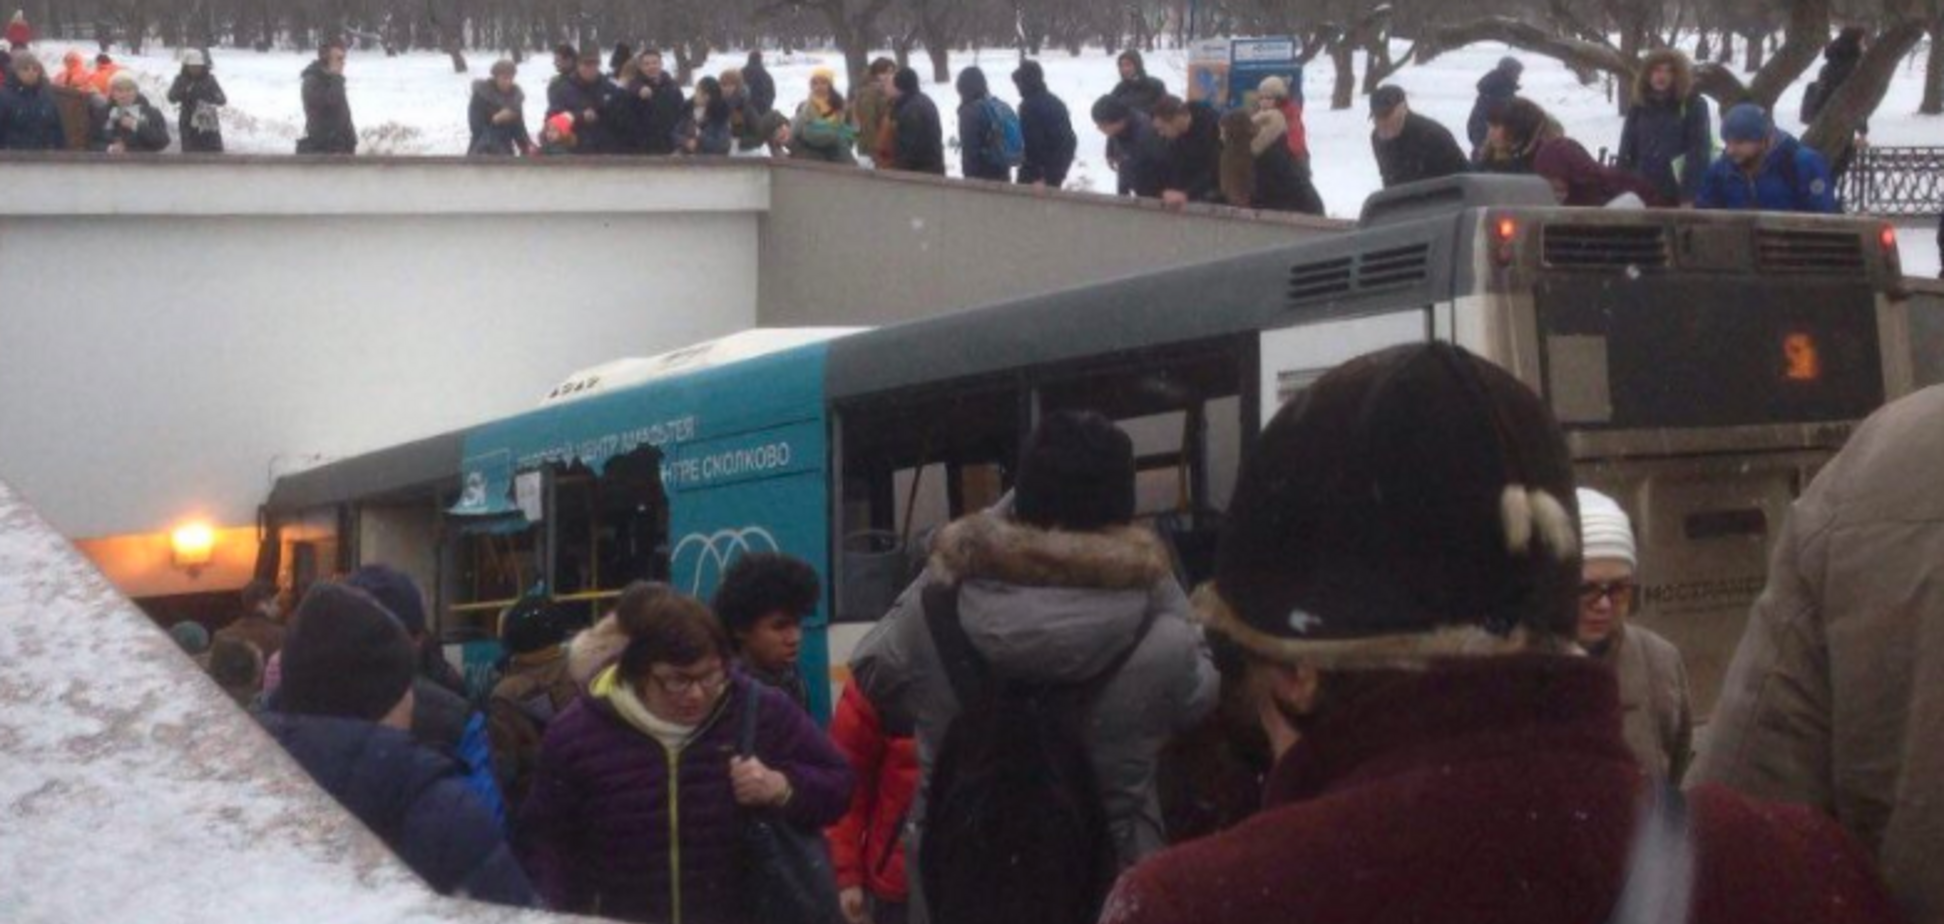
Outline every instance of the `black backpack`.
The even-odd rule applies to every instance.
[[[957,587],[934,585],[923,596],[927,625],[962,711],[949,726],[932,767],[919,870],[931,924],[1090,924],[1097,920],[1118,868],[1118,859],[1086,741],[1087,718],[1100,695],[1144,641],[1155,620],[1150,610],[1132,643],[1099,676],[1082,684],[1057,686],[1025,684],[998,677],[972,645],[959,619]]]

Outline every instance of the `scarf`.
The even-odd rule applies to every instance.
[[[819,97],[814,95],[809,99],[818,118],[827,119],[832,117],[835,111],[828,96]]]
[[[650,711],[631,685],[621,681],[619,674],[619,666],[607,668],[596,680],[591,691],[594,696],[610,703],[622,719],[630,726],[660,743],[672,754],[678,754],[697,730],[697,726],[682,725],[659,718]]]

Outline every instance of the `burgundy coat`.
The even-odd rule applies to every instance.
[[[1230,831],[1158,855],[1124,876],[1103,917],[1108,924],[1258,924],[1265,922],[1432,921],[1449,924],[1602,924],[1611,918],[1626,870],[1644,780],[1621,734],[1621,713],[1613,675],[1590,660],[1529,656],[1439,666],[1323,717],[1270,773],[1265,811]],[[1892,922],[1901,919],[1859,848],[1831,820],[1809,810],[1754,802],[1715,786],[1690,792],[1690,833],[1697,854],[1692,924],[1739,922]]]
[[[782,816],[801,828],[815,832],[839,819],[847,808],[853,778],[847,762],[805,713],[781,694],[738,675],[718,708],[674,763],[663,745],[624,722],[606,700],[590,695],[577,700],[548,726],[530,795],[521,810],[519,846],[523,863],[538,889],[555,910],[662,924],[713,924],[740,921],[738,851],[743,810],[735,803],[729,772],[745,703],[755,696],[758,709],[757,757],[789,778],[796,792]]]
[[[1630,172],[1601,164],[1579,143],[1567,138],[1555,138],[1540,143],[1535,153],[1534,172],[1550,181],[1557,180],[1567,187],[1567,197],[1562,204],[1573,207],[1602,207],[1629,192],[1638,195],[1647,206],[1662,207],[1670,204],[1654,184]]]

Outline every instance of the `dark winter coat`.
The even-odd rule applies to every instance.
[[[608,698],[618,673],[611,670],[549,726],[531,791],[520,818],[520,852],[539,889],[555,910],[659,924],[730,924],[741,922],[739,840],[745,810],[735,802],[729,773],[744,707],[758,708],[757,757],[789,778],[795,794],[781,812],[783,820],[805,829],[822,829],[842,816],[851,793],[852,774],[842,755],[806,715],[782,695],[737,675],[714,713],[676,753],[628,724]]]
[[[990,95],[988,82],[981,70],[969,68],[959,75],[956,86],[961,100],[957,113],[962,172],[963,178],[1007,182],[1012,180],[1011,167],[1003,162],[995,162],[989,155],[987,140],[996,128],[988,101]]]
[[[533,147],[533,141],[526,124],[524,110],[525,102],[524,91],[516,84],[509,93],[502,93],[494,80],[474,81],[469,111],[471,138],[468,154],[479,156],[516,156]],[[502,111],[510,109],[517,117],[512,123],[504,125],[496,124],[493,118]]]
[[[1035,64],[1030,70],[1022,65],[1021,74],[1015,77],[1021,96],[1019,114],[1025,145],[1024,159],[1016,177],[1020,184],[1042,183],[1051,188],[1062,187],[1077,153],[1077,137],[1068,108],[1061,99],[1049,91],[1042,72]]]
[[[464,781],[497,823],[503,823],[506,817],[505,803],[493,767],[490,735],[484,718],[463,698],[430,679],[421,676],[414,679],[414,709],[412,717],[412,736],[421,743],[457,763],[464,771]]]
[[[1137,73],[1135,77],[1121,80],[1111,93],[1114,98],[1143,115],[1150,115],[1153,108],[1167,93],[1166,84],[1158,78],[1149,76],[1145,70],[1144,61],[1136,54]]]
[[[702,117],[698,119],[693,108],[686,109],[685,114],[670,135],[670,143],[674,152],[699,156],[727,156],[732,153],[734,138],[728,105],[721,101],[713,101],[707,107]],[[686,146],[689,141],[696,141],[696,149],[690,153]]]
[[[945,175],[942,125],[938,109],[931,99],[921,91],[903,94],[894,102],[892,110],[895,143],[892,168],[900,171]]]
[[[833,741],[849,761],[857,781],[847,814],[827,831],[838,888],[858,888],[885,902],[905,902],[909,896],[903,833],[918,786],[919,766],[915,739],[886,733],[877,711],[856,684],[848,684],[841,698],[829,732]]]
[[[215,77],[206,71],[198,75],[191,75],[185,70],[176,77],[166,99],[179,107],[178,132],[183,153],[223,153],[224,145],[220,124],[220,108],[227,105],[226,95]]]
[[[663,73],[655,81],[639,75],[617,92],[614,108],[623,113],[616,130],[624,135],[627,153],[661,156],[673,154],[677,149],[677,131],[690,117],[688,104],[680,87],[671,75]],[[650,99],[644,100],[639,95],[644,87],[651,91]],[[727,113],[725,105],[722,119],[726,131]]]
[[[1121,184],[1129,194],[1142,198],[1160,198],[1171,174],[1171,163],[1168,142],[1157,134],[1145,116],[1134,115],[1129,118],[1121,135],[1109,141],[1120,160],[1118,168]]]
[[[1566,191],[1562,204],[1571,207],[1602,207],[1629,193],[1636,195],[1648,206],[1672,205],[1671,200],[1664,200],[1656,187],[1645,179],[1627,171],[1600,164],[1576,141],[1563,137],[1542,141],[1534,152],[1533,172],[1556,185],[1563,184]]]
[[[1122,670],[1105,687],[1089,717],[1089,748],[1109,824],[1123,868],[1166,844],[1155,783],[1158,754],[1170,738],[1200,721],[1215,705],[1220,682],[1159,539],[1139,526],[1088,534],[1044,531],[1011,522],[997,512],[962,519],[937,534],[929,567],[859,646],[851,663],[855,681],[893,733],[915,732],[925,780],[911,814],[922,831],[926,785],[946,731],[961,710],[932,641],[922,602],[926,589],[938,582],[958,586],[959,615],[971,643],[999,674],[1032,683],[1079,684],[1098,677],[1138,636],[1139,628],[1151,612],[1155,621]]]
[[[412,741],[406,734],[372,723],[346,719],[267,712],[259,718],[265,727],[317,783],[388,845],[408,866],[438,892],[506,905],[538,907],[537,895],[491,817],[461,781],[457,765]]]
[[[1477,152],[1483,149],[1489,130],[1489,118],[1497,109],[1516,96],[1520,90],[1519,77],[1504,69],[1496,69],[1483,77],[1477,84],[1478,95],[1467,123],[1468,137],[1476,159]]]
[[[107,151],[111,145],[121,144],[125,153],[160,153],[172,143],[166,116],[143,96],[138,96],[135,103],[125,109],[109,101],[101,105],[96,110],[92,125],[91,149],[98,152]],[[135,118],[136,128],[130,129],[122,123],[127,117]]]
[[[44,79],[32,88],[22,86],[15,80],[9,79],[4,88],[0,88],[0,149],[15,151],[57,151],[67,147],[66,134],[57,105],[54,91]]]
[[[578,142],[574,149],[576,154],[591,155],[622,153],[622,132],[615,122],[622,121],[625,107],[617,101],[618,89],[606,76],[598,76],[591,82],[583,82],[576,72],[550,83],[548,117],[564,112],[572,114],[576,120],[575,131]],[[589,110],[599,116],[598,120],[590,123],[584,116]]]
[[[1186,104],[1192,120],[1188,131],[1181,136],[1165,143],[1167,147],[1167,167],[1163,190],[1184,192],[1191,202],[1216,202],[1220,200],[1220,159],[1222,147],[1219,115],[1208,104],[1199,101]]]
[[[329,73],[322,61],[315,61],[303,72],[302,95],[306,119],[306,134],[298,141],[297,152],[301,154],[327,154],[348,155],[356,153],[358,137],[349,106],[344,75]]]
[[[1408,114],[1404,127],[1396,138],[1385,140],[1373,134],[1372,144],[1384,187],[1388,188],[1466,173],[1470,168],[1469,160],[1449,130],[1432,118],[1413,112]]]
[[[1664,200],[1672,202],[1692,202],[1697,195],[1714,152],[1712,120],[1707,101],[1693,90],[1693,78],[1688,60],[1677,52],[1650,55],[1643,63],[1634,91],[1636,100],[1626,116],[1617,156],[1619,167],[1640,175],[1655,185]],[[1663,63],[1674,67],[1675,81],[1670,94],[1656,94],[1648,81],[1652,72]]]
[[[1702,209],[1782,211],[1818,214],[1836,214],[1840,212],[1826,160],[1821,154],[1778,129],[1771,149],[1752,180],[1727,154],[1719,157],[1704,178],[1696,199],[1696,206]]]
[[[514,818],[530,787],[547,727],[579,696],[580,688],[570,679],[565,651],[555,649],[549,652],[514,658],[508,675],[494,687],[488,705],[489,732],[496,776]]]
[[[1806,93],[1802,114],[1804,123],[1813,122],[1820,114],[1827,102],[1853,76],[1863,57],[1863,50],[1857,42],[1843,35],[1830,43],[1824,50],[1824,61],[1817,78]],[[1859,122],[1857,131],[1867,135],[1869,130],[1867,119]]]
[[[774,110],[777,96],[777,88],[773,77],[767,70],[758,54],[752,53],[742,72],[749,95],[749,101],[756,109],[759,114],[768,113]]]
[[[1251,207],[1259,210],[1285,212],[1322,216],[1325,212],[1324,206],[1315,188],[1309,167],[1290,153],[1286,144],[1281,143],[1280,135],[1270,143],[1253,145],[1254,186]]]
[[[1619,702],[1612,673],[1584,658],[1528,656],[1445,663],[1320,717],[1270,773],[1263,812],[1230,831],[1169,851],[1123,877],[1102,918],[1108,924],[1249,924],[1271,921],[1437,921],[1449,924],[1601,924],[1611,919],[1629,863],[1645,780],[1622,738]],[[1900,920],[1865,855],[1832,821],[1810,809],[1755,803],[1718,787],[1700,787],[1688,795],[1688,820],[1696,856],[1690,924],[1778,921],[1884,924]]]

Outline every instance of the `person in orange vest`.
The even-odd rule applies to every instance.
[[[92,89],[94,74],[87,66],[85,58],[81,52],[70,50],[63,58],[63,70],[53,77],[54,86],[83,90]]]
[[[107,97],[111,92],[114,79],[124,69],[108,55],[103,53],[96,56],[96,66],[88,87],[94,92]]]

